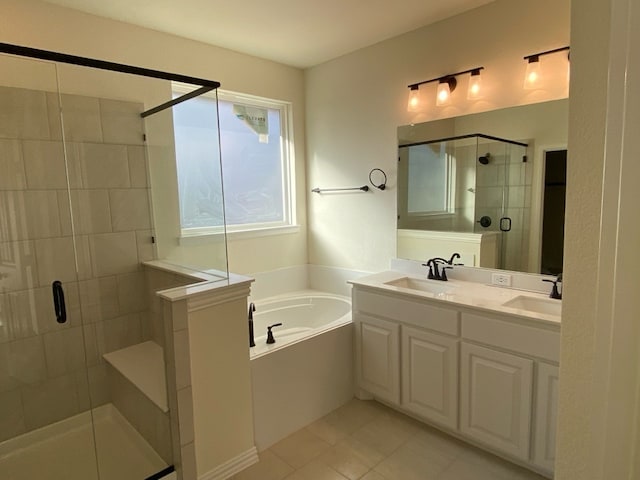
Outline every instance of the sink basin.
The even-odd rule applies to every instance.
[[[446,293],[456,288],[444,282],[432,280],[424,280],[408,277],[404,277],[384,283],[387,285],[414,290],[436,294]]]
[[[561,302],[558,300],[533,297],[520,295],[504,303],[503,306],[525,310],[532,312],[560,316],[561,314]]]

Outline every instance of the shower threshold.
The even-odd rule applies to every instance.
[[[96,408],[91,412],[87,411],[53,424],[0,443],[0,471],[3,477],[13,480],[24,480],[37,478],[44,480],[97,480],[95,444],[97,442],[98,460],[100,471],[100,480],[139,480],[144,479],[167,467],[166,463],[128,422],[111,403]],[[94,420],[96,439],[94,443],[91,421],[92,412]]]

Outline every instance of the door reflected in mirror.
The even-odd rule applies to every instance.
[[[511,108],[399,127],[398,208],[397,241],[399,258],[422,260],[434,256],[448,256],[455,251],[462,253],[464,265],[539,273],[558,273],[562,267],[564,212],[564,184],[566,180],[566,154],[568,103],[567,99]]]

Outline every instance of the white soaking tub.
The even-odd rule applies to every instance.
[[[302,291],[256,301],[254,318],[255,347],[250,348],[253,393],[255,441],[259,450],[263,450],[285,437],[342,405],[353,397],[353,332],[350,298],[316,291]],[[283,326],[272,328],[276,343],[266,344],[267,326],[282,322]]]

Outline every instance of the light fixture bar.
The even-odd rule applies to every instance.
[[[446,79],[457,76],[474,72],[478,72],[484,69],[484,67],[477,67],[471,69],[451,74],[447,74],[439,77],[424,81],[415,83],[407,86],[409,89],[414,90],[420,86],[425,84],[434,82],[438,81],[439,82]]]
[[[526,60],[528,60],[535,57],[538,57],[559,52],[564,51],[570,50],[570,46],[564,46],[566,47],[562,47],[542,52],[522,57]]]

